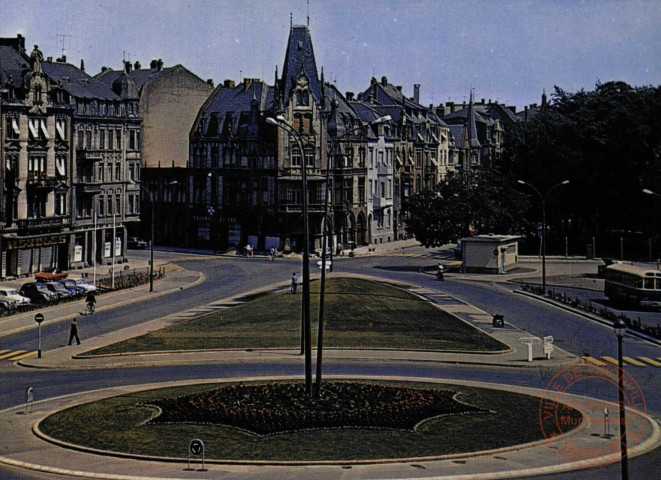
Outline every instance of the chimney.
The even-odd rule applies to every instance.
[[[207,79],[206,83],[212,87],[212,88],[214,87],[214,83],[213,79],[209,78],[211,79]]]
[[[420,84],[414,84],[414,94],[413,99],[415,103],[419,103],[420,99]]]
[[[386,76],[382,76],[381,82],[382,86],[386,87],[388,83],[387,78]]]
[[[60,58],[56,59],[56,62],[61,63],[66,63],[66,55],[62,55]]]
[[[132,66],[130,62],[126,61],[125,62],[125,71],[128,75],[129,74],[132,72]]]
[[[370,104],[373,104],[374,102],[374,95],[372,94],[370,94],[368,99]]]
[[[21,34],[17,34],[17,38],[18,48],[21,53],[24,53],[25,51],[25,39]]]
[[[47,62],[52,63],[53,59],[53,58],[54,57],[50,56],[48,57],[47,58]]]
[[[230,79],[226,79],[223,83],[223,87],[228,88],[233,88],[235,87],[235,83],[234,81]]]
[[[354,92],[348,92],[350,91],[346,92],[346,99],[349,101],[353,101],[354,99]]]
[[[80,64],[80,70],[84,72],[85,70],[84,59],[81,59]]]
[[[136,70],[136,71],[141,69],[141,63],[138,61],[136,61],[134,65],[134,70]]]
[[[483,104],[485,104],[485,100],[483,97],[481,100],[481,104],[485,105]]]
[[[244,91],[247,91],[250,87],[252,85],[253,79],[248,78],[244,78]]]
[[[101,67],[101,72],[104,72],[108,70],[108,67],[104,66]]]
[[[158,61],[156,59],[152,59],[150,63],[150,69],[156,69],[157,67]]]
[[[488,103],[491,104],[492,102],[491,98],[490,100],[489,98]]]
[[[400,85],[396,87],[397,91],[401,93],[402,92],[402,88],[404,88]]]
[[[162,59],[158,59],[157,64],[156,66],[158,71],[161,71],[163,67],[163,63]]]

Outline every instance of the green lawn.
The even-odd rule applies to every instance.
[[[429,350],[442,351],[500,351],[509,349],[506,345],[406,290],[384,283],[353,278],[332,278],[327,281],[325,309],[325,324],[324,339],[326,347],[345,348]],[[229,309],[184,322],[135,338],[96,350],[90,354],[107,354],[133,352],[209,349],[297,348],[300,344],[301,294],[278,293],[263,296]],[[311,284],[311,314],[313,322],[313,347],[316,343],[319,293],[319,281]]]
[[[356,460],[431,456],[499,448],[543,439],[539,415],[540,398],[496,390],[449,385],[415,383],[398,383],[415,388],[449,389],[460,393],[459,399],[463,402],[488,409],[489,413],[439,417],[425,421],[414,431],[405,430],[345,429],[321,429],[291,432],[262,437],[230,427],[216,425],[156,424],[143,424],[154,415],[153,409],[137,404],[156,399],[207,391],[219,385],[210,384],[145,391],[76,406],[48,417],[39,426],[43,432],[57,439],[86,447],[136,454],[186,458],[188,444],[192,438],[201,438],[205,442],[207,458],[243,460]],[[568,406],[565,414],[578,419],[582,415]]]

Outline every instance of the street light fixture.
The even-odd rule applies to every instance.
[[[536,192],[540,199],[542,204],[542,285],[543,295],[546,295],[546,242],[546,204],[549,194],[555,189],[559,187],[570,183],[570,180],[565,180],[550,187],[543,196],[540,190],[531,184],[522,180],[517,180],[517,183],[528,186],[529,187]]]
[[[149,292],[153,292],[154,263],[154,252],[155,230],[154,201],[151,192],[141,183],[134,180],[130,180],[129,183],[133,185],[137,185],[144,190],[147,194],[149,198],[151,205],[151,230],[150,253],[150,283]]]
[[[655,192],[645,188],[645,189],[642,190],[643,193],[656,196],[661,197],[661,194]]]
[[[305,360],[305,385],[307,394],[311,395],[312,391],[311,340],[310,303],[309,242],[308,215],[307,192],[307,160],[303,144],[303,140],[300,133],[295,130],[294,127],[287,122],[284,116],[278,115],[275,119],[271,117],[266,118],[266,122],[283,130],[292,136],[295,140],[300,151],[302,166],[302,195],[303,233],[303,316],[302,321],[303,341]]]
[[[627,329],[626,323],[621,319],[617,319],[613,325],[614,331],[618,340],[618,361],[619,369],[618,373],[619,395],[619,407],[620,433],[621,459],[621,476],[623,480],[628,480],[628,458],[627,447],[626,424],[626,415],[624,399],[624,391],[623,378],[624,374],[623,365],[622,341]]]
[[[328,149],[325,188],[322,241],[321,277],[318,328],[317,355],[315,386],[315,392],[318,397],[320,395],[322,375],[324,315],[325,293],[326,261],[326,255],[328,235],[333,232],[329,232],[328,219],[329,193],[329,188],[331,164],[333,157],[333,153],[339,142],[348,136],[356,132],[372,125],[383,123],[391,120],[391,116],[387,115],[378,118],[368,123],[360,125],[346,132],[340,136],[334,139]]]

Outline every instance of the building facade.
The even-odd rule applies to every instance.
[[[29,275],[48,267],[66,269],[98,264],[120,263],[125,261],[126,243],[126,224],[139,219],[139,194],[128,184],[132,176],[139,176],[140,164],[139,132],[140,120],[137,99],[131,95],[129,84],[117,85],[114,91],[67,62],[64,57],[54,61],[50,58],[45,59],[36,45],[29,55],[25,52],[25,39],[20,35],[15,39],[0,39],[0,67],[2,135],[1,166],[3,189],[0,197],[2,229],[0,278]]]

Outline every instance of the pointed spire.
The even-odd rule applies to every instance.
[[[274,92],[274,108],[278,111],[281,107],[280,82],[278,76],[278,66],[276,65],[275,69]]]
[[[470,97],[467,115],[467,125],[469,144],[471,148],[477,148],[481,147],[477,134],[476,121],[473,99],[473,90],[471,87]]]
[[[545,88],[544,87],[542,97],[542,101],[541,105],[542,107],[546,107],[547,105],[547,97],[545,92]]]

